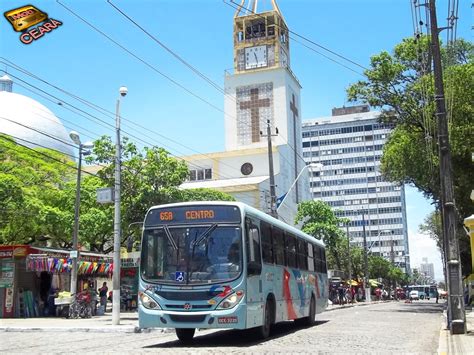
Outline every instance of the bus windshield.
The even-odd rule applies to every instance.
[[[236,226],[220,226],[216,224],[179,227],[163,225],[155,228],[149,228],[144,231],[142,244],[141,261],[141,275],[144,281],[171,284],[206,284],[227,281],[237,278],[242,270],[242,263],[241,228]]]

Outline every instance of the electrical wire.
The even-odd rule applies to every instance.
[[[295,36],[327,52],[364,70],[368,70],[369,69],[360,64],[332,50],[322,45],[317,43],[314,41],[287,28],[283,28],[283,27],[276,23],[275,22],[275,26],[282,28]],[[230,3],[225,0],[223,0],[223,3],[235,9],[241,8],[240,4],[236,4],[234,0],[230,0]],[[254,15],[264,18],[263,16],[247,8],[245,8],[248,12]],[[347,68],[346,66],[339,62],[332,60],[336,63],[341,65]],[[321,53],[316,51],[316,53],[321,54]],[[356,72],[359,74],[361,73]]]
[[[235,120],[235,117],[222,110],[201,97],[177,82],[173,79],[166,75],[144,60],[139,57],[129,50],[124,46],[120,44],[105,33],[76,13],[65,5],[60,2],[60,0],[56,0],[57,2],[71,13],[97,32],[105,37],[138,60],[176,85],[177,85],[183,89],[187,92],[196,97],[207,103],[212,107],[220,112],[224,114],[224,116]],[[296,147],[290,144],[281,137],[279,138],[293,150],[297,152]],[[305,162],[303,158],[297,153],[299,159],[303,162]],[[286,158],[285,156],[282,156],[283,159],[287,160],[287,162],[291,164]],[[251,128],[251,125],[247,122],[244,123]]]

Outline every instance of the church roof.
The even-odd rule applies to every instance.
[[[5,91],[0,91],[0,132],[9,135],[19,143],[33,148],[44,147],[62,152],[63,154],[74,156],[75,151],[71,141],[65,128],[59,119],[46,107],[35,100],[26,96],[11,92]]]

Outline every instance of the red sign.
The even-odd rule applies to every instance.
[[[23,257],[29,254],[30,252],[30,247],[26,245],[2,245],[4,246],[0,246],[0,259],[5,258],[12,259],[10,258],[17,257]]]

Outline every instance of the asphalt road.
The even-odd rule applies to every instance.
[[[318,315],[316,325],[309,328],[298,327],[292,322],[287,322],[276,325],[270,338],[264,341],[255,339],[251,330],[243,331],[224,330],[220,331],[197,331],[193,346],[183,346],[177,339],[174,333],[161,333],[157,332],[141,333],[44,332],[0,332],[0,353],[102,353],[128,353],[199,354],[245,353],[298,354],[304,353],[317,354],[403,354],[407,353],[426,354],[436,353],[438,347],[442,317],[443,304],[436,304],[432,301],[417,301],[410,304],[399,302],[382,303],[334,310]]]

